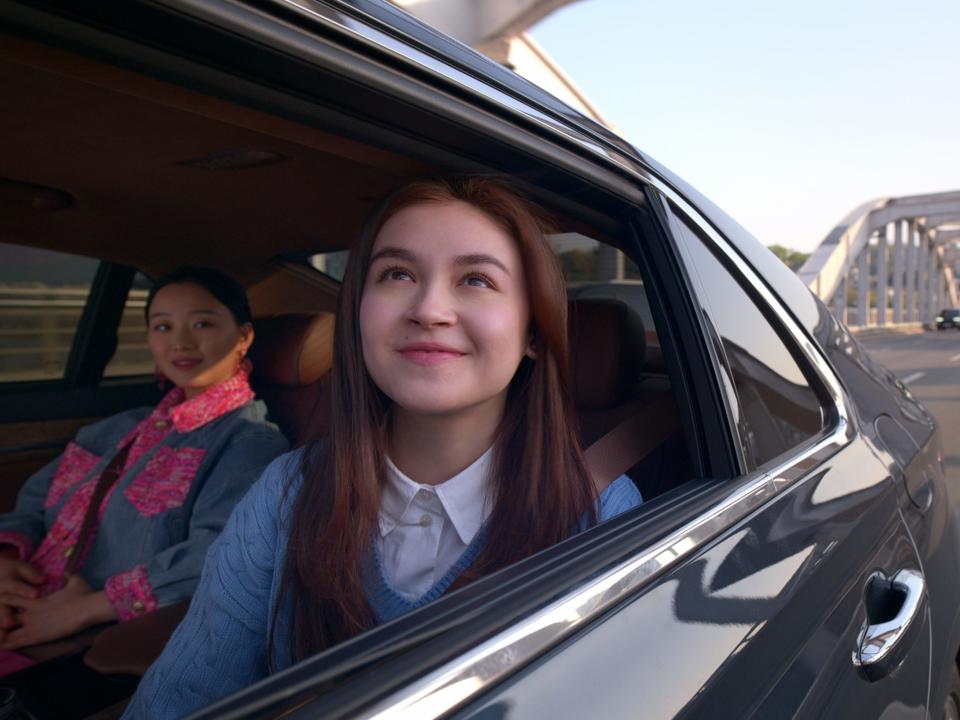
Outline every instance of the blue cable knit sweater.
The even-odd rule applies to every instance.
[[[179,718],[267,676],[267,630],[273,614],[284,565],[288,519],[298,483],[286,489],[287,479],[299,473],[300,452],[292,452],[275,459],[235,510],[208,554],[199,585],[188,612],[158,660],[150,667],[123,718]],[[376,617],[382,624],[439,598],[482,549],[485,533],[481,530],[451,569],[423,596],[410,602],[387,583],[377,557],[370,574],[367,596]],[[640,504],[643,500],[631,480],[623,475],[608,486],[598,499],[598,521],[603,521]],[[281,670],[293,664],[290,611],[278,613],[273,646],[273,667]]]

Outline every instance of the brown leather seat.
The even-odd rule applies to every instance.
[[[251,382],[258,396],[267,403],[271,420],[276,423],[295,447],[327,433],[329,420],[329,373],[332,366],[335,316],[330,313],[313,314],[291,314],[256,320],[255,325],[255,340],[250,353],[253,368]]]
[[[679,421],[668,379],[660,373],[661,367],[649,368],[647,362],[647,334],[640,316],[622,301],[611,299],[583,299],[571,302],[568,322],[574,397],[580,433],[590,468],[600,487],[650,458],[670,440],[679,436]],[[656,494],[641,470],[633,473],[646,499]]]
[[[587,299],[570,302],[568,328],[570,342],[574,400],[577,411],[581,439],[585,446],[589,446],[632,413],[632,406],[644,367],[646,346],[645,330],[640,316],[622,301],[611,299]]]

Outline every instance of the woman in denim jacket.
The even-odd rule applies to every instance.
[[[149,346],[159,372],[175,385],[154,408],[132,409],[83,428],[60,456],[28,479],[20,492],[14,511],[0,516],[0,648],[10,651],[70,636],[90,626],[114,620],[124,621],[190,597],[196,588],[207,549],[220,532],[230,512],[269,461],[286,449],[287,443],[276,427],[266,422],[266,407],[255,399],[248,382],[249,362],[243,359],[253,340],[250,310],[242,287],[226,276],[210,269],[183,268],[157,281],[146,305]],[[83,547],[77,547],[84,519],[103,471],[120,456],[119,477],[104,496]],[[27,657],[9,652],[0,657],[0,675],[31,663]],[[67,575],[72,556],[80,552],[73,575]]]

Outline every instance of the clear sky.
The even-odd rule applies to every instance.
[[[809,251],[856,205],[873,198],[960,189],[960,0],[845,0],[765,1],[667,0],[579,0],[533,27],[531,33],[623,136],[693,184],[764,242]]]

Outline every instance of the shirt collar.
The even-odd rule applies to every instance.
[[[157,409],[169,409],[170,417],[177,431],[183,433],[190,432],[253,400],[254,394],[249,384],[247,372],[240,370],[229,379],[206,390],[198,396],[188,400],[184,399],[183,391],[179,388],[175,388],[162,400]],[[181,402],[171,402],[178,391]]]
[[[386,535],[398,525],[417,493],[423,488],[434,491],[461,540],[465,545],[470,543],[491,512],[488,494],[489,482],[489,467],[492,457],[492,446],[462,472],[435,486],[417,483],[399,470],[389,457],[386,458],[387,479],[381,500],[380,521],[381,534]]]

